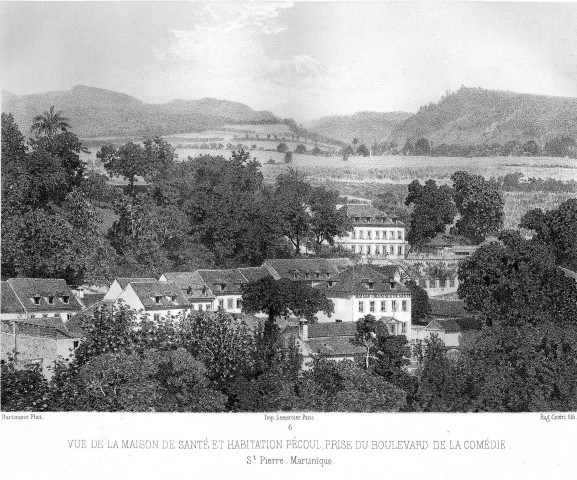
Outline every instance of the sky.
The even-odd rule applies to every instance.
[[[219,98],[242,102],[258,110],[268,110],[280,116],[306,121],[323,116],[351,114],[358,111],[416,111],[422,105],[438,101],[448,90],[455,91],[462,85],[527,93],[577,97],[577,4],[566,3],[386,2],[259,2],[255,3],[199,2],[0,2],[0,87],[16,94],[42,93],[51,90],[65,90],[80,84],[123,92],[150,103],[162,103],[175,99]]]

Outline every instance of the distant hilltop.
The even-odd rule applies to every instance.
[[[205,98],[198,100],[176,100],[163,104],[147,104],[134,97],[114,91],[84,86],[77,86],[67,91],[51,91],[43,94],[15,95],[2,90],[2,112],[11,112],[23,132],[31,125],[33,117],[43,112],[53,105],[70,119],[76,134],[82,138],[122,136],[139,136],[162,135],[217,129],[228,123],[256,123],[280,120],[268,111],[256,111],[241,103],[211,98]]]
[[[411,117],[412,113],[402,112],[380,112],[364,111],[350,115],[328,116],[314,121],[309,124],[311,130],[320,134],[345,142],[350,143],[354,137],[358,139],[360,143],[370,145],[375,142],[380,142],[388,140],[393,130],[400,124],[407,119]]]
[[[437,145],[444,143],[463,145],[505,143],[511,140],[522,142],[533,140],[542,145],[553,137],[566,136],[577,138],[577,98],[524,94],[509,92],[462,87],[457,91],[446,95],[438,102],[421,107],[419,111],[396,126],[391,133],[390,139],[402,146],[407,139],[414,143],[418,138],[425,138]]]

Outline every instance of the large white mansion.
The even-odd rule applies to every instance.
[[[405,257],[407,250],[407,243],[405,239],[405,224],[395,219],[388,218],[386,214],[369,204],[350,204],[345,206],[347,216],[351,219],[353,228],[346,236],[335,238],[335,243],[343,246],[364,257],[400,259]]]

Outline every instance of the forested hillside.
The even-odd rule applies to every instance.
[[[447,94],[438,102],[421,107],[418,113],[407,119],[393,130],[391,138],[401,145],[408,139],[413,142],[420,138],[425,138],[434,143],[456,144],[460,145],[504,143],[513,140],[518,142],[535,141],[541,145],[555,137],[567,136],[573,138],[577,137],[577,98],[571,98],[524,94],[462,87],[456,92]]]

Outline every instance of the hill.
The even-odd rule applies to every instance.
[[[420,111],[395,127],[390,137],[402,146],[407,138],[414,141],[422,136],[437,145],[441,143],[462,145],[504,143],[510,140],[523,141],[534,140],[541,144],[556,136],[567,135],[577,139],[577,98],[545,96],[462,87],[456,92],[447,94],[437,103],[421,107]]]
[[[107,137],[121,136],[122,137],[160,135],[200,131],[218,128],[228,123],[254,123],[279,120],[272,113],[264,111],[255,111],[243,104],[224,100],[205,98],[198,100],[176,100],[163,104],[148,104],[128,95],[103,89],[83,86],[77,86],[67,91],[54,91],[41,94],[24,95],[18,96],[2,91],[2,112],[12,112],[23,133],[30,126],[33,117],[43,112],[53,105],[70,119],[76,134],[82,138]]]
[[[393,129],[412,115],[406,112],[393,112],[385,113],[364,111],[366,112],[358,112],[352,115],[338,116],[328,116],[311,122],[309,126],[311,130],[324,136],[336,139],[349,144],[353,138],[358,138],[360,143],[364,143],[370,146],[376,141],[381,142],[388,139]]]

